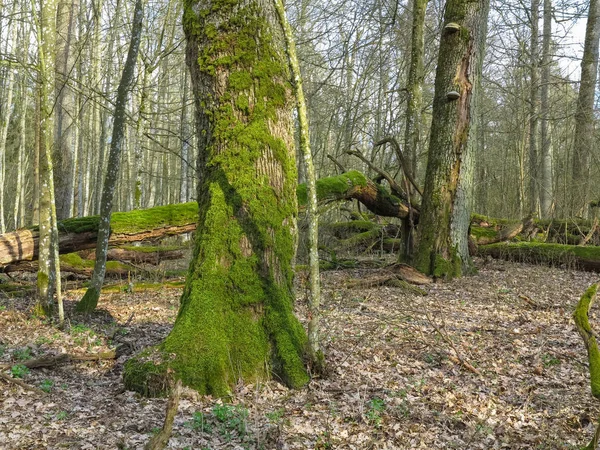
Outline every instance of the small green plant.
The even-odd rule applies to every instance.
[[[273,411],[266,413],[265,415],[268,420],[273,423],[279,423],[282,419],[285,413],[285,409],[284,408],[280,408]]]
[[[203,412],[197,411],[192,415],[192,419],[183,425],[196,431],[205,432],[209,433],[212,432],[212,425],[208,422],[207,418]]]
[[[11,368],[11,373],[14,378],[22,378],[29,373],[29,369],[25,366],[21,364],[16,364],[18,365],[13,365]]]
[[[248,417],[248,410],[244,407],[240,405],[215,405],[212,410],[212,412],[217,421],[221,423],[221,430],[227,438],[231,438],[231,432],[235,431],[242,438],[246,433],[246,425]]]
[[[39,336],[36,340],[35,342],[37,345],[48,344],[52,343],[53,341],[52,339],[44,336]]]
[[[0,305],[0,312],[5,311],[7,309],[5,305]]]
[[[4,355],[6,352],[7,346],[3,344],[0,344],[0,357]]]
[[[31,359],[32,357],[31,349],[29,347],[25,347],[23,348],[14,350],[13,355],[13,357],[17,360],[21,361]]]
[[[317,441],[315,445],[315,449],[318,450],[329,450],[334,448],[330,433],[326,431],[324,432],[323,432],[317,437]]]
[[[161,427],[153,427],[151,431],[152,434],[154,435],[159,433],[161,429]]]
[[[46,379],[41,382],[40,387],[41,390],[48,393],[50,392],[54,384],[54,383],[52,380]]]
[[[72,335],[87,334],[94,334],[93,330],[89,327],[87,325],[81,324],[76,324],[71,327],[70,331]]]
[[[68,417],[68,413],[65,411],[61,411],[59,412],[58,412],[55,418],[57,421],[61,421],[67,418]]]
[[[366,414],[366,417],[369,423],[370,424],[378,428],[380,427],[382,422],[382,418],[381,414],[385,411],[385,401],[378,397],[374,397],[369,403],[369,408]]]
[[[545,354],[543,355],[542,356],[542,360],[544,367],[548,368],[553,366],[560,365],[561,361],[559,359],[554,356],[550,354]]]

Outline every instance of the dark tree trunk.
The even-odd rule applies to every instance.
[[[472,190],[473,154],[473,144],[469,142],[470,130],[475,114],[473,110],[474,90],[478,85],[487,28],[488,0],[473,1],[459,0],[449,0],[446,5],[443,34],[441,40],[436,78],[429,152],[424,194],[419,227],[419,244],[415,259],[415,268],[427,274],[446,277],[458,276],[466,270],[470,270],[471,264],[468,248],[468,231]]]

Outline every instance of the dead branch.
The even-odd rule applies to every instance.
[[[42,391],[42,390],[34,386],[29,385],[18,379],[9,376],[1,372],[0,373],[0,378],[9,383],[15,384],[23,388],[24,389],[32,391],[41,395],[44,396],[46,395],[46,392]]]
[[[411,183],[417,192],[423,197],[423,192],[418,186],[412,175],[408,169],[406,162],[404,158],[400,147],[398,143],[394,137],[387,137],[380,140],[374,144],[374,147],[380,146],[386,143],[388,143],[392,145],[401,164],[401,166],[405,176]]]
[[[171,435],[173,422],[177,412],[181,394],[182,388],[181,380],[178,379],[176,382],[168,401],[166,408],[166,414],[164,424],[161,430],[154,436],[150,440],[144,447],[145,450],[163,450],[167,445]]]
[[[88,354],[79,355],[63,353],[51,356],[43,356],[39,358],[29,360],[19,363],[30,369],[46,367],[54,367],[76,361],[92,361],[111,360],[116,358],[116,354],[115,351],[108,351],[108,352]],[[0,364],[0,370],[3,370],[12,367],[12,364]]]

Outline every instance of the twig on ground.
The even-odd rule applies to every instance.
[[[18,379],[9,376],[1,372],[0,373],[0,378],[4,380],[9,383],[15,384],[23,388],[24,389],[29,390],[44,396],[46,395],[46,392],[45,392],[38,388],[34,386],[29,385]]]

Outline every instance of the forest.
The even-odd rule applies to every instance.
[[[600,79],[600,2],[593,0],[0,0],[0,449],[496,449],[598,449],[600,440],[600,360],[595,303],[600,280]]]

